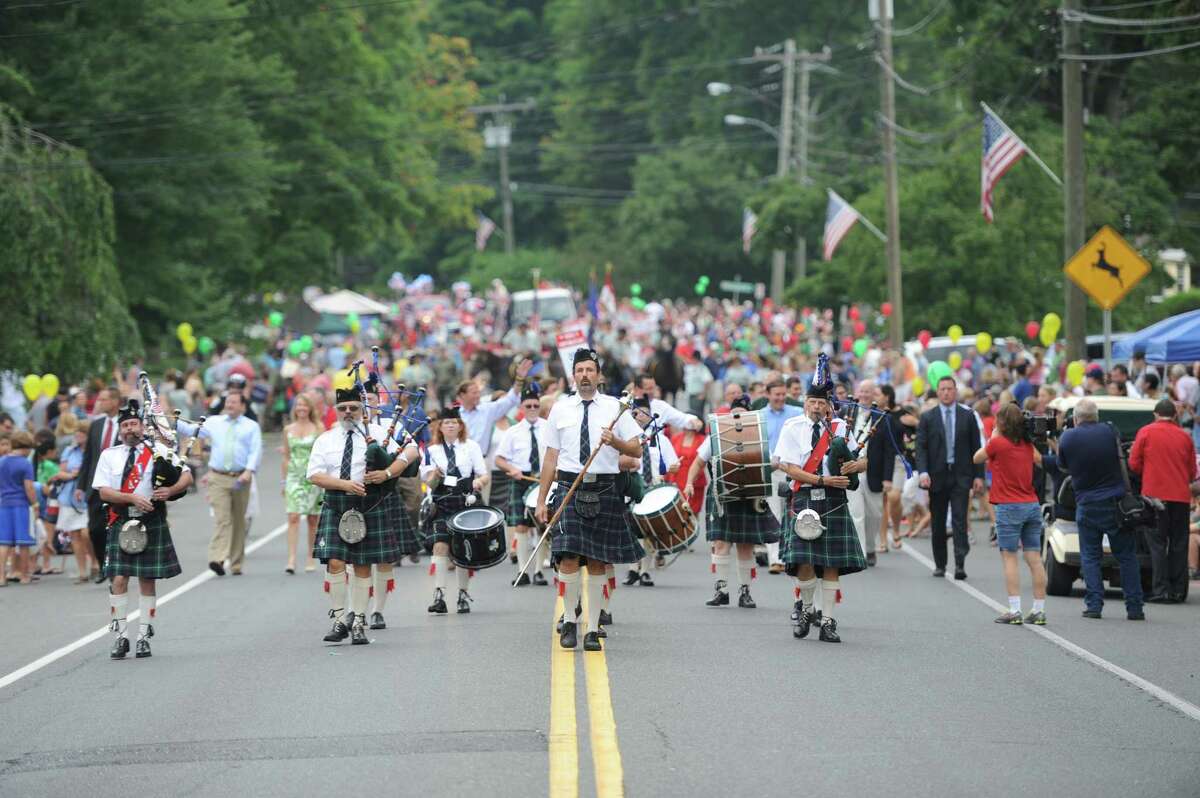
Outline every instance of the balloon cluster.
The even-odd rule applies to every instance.
[[[51,398],[56,396],[60,387],[60,380],[54,373],[48,373],[40,376],[35,374],[27,375],[22,382],[23,391],[27,399],[32,402],[42,395]]]
[[[185,321],[177,324],[176,331],[177,337],[185,353],[191,355],[197,351],[204,356],[210,354],[215,347],[215,341],[207,336],[195,337],[193,325]]]
[[[710,283],[710,278],[705,275],[698,279],[694,287],[694,291],[697,296],[704,296]]]
[[[306,334],[300,338],[294,339],[289,343],[287,349],[289,353],[294,356],[298,356],[303,353],[307,353],[312,351],[314,344],[312,337]]]

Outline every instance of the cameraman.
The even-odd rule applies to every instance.
[[[1063,434],[1059,442],[1058,464],[1070,473],[1076,504],[1076,514],[1082,571],[1086,586],[1084,618],[1100,619],[1103,603],[1103,583],[1100,566],[1103,555],[1103,539],[1107,533],[1112,553],[1118,561],[1128,620],[1144,620],[1143,596],[1133,534],[1121,527],[1118,503],[1126,492],[1119,453],[1119,443],[1112,429],[1098,423],[1098,410],[1094,401],[1084,397],[1074,407],[1074,427]]]

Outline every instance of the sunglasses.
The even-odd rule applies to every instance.
[[[362,408],[361,404],[353,403],[355,404],[345,404],[337,405],[336,408],[337,412],[344,413],[349,413],[360,412]]]

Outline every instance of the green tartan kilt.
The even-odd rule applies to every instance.
[[[523,485],[532,483],[525,483],[519,480],[514,480],[504,471],[497,469],[493,469],[490,474],[490,487],[488,504],[507,516],[511,503],[511,491],[512,483],[516,482]]]
[[[119,576],[129,576],[151,579],[164,579],[176,576],[182,573],[164,511],[140,517],[147,529],[148,539],[146,550],[133,556],[121,550],[118,541],[120,527],[124,519],[109,527],[105,555],[104,573],[106,577]]]
[[[811,564],[819,570],[827,567],[837,569],[840,575],[855,573],[866,568],[865,557],[853,522],[849,514],[844,491],[839,495],[827,488],[827,499],[810,503],[807,489],[794,493],[780,554],[782,562],[788,566]],[[793,516],[810,507],[821,515],[825,531],[816,540],[809,541],[799,538],[794,531]]]
[[[723,515],[718,515],[716,499],[710,490],[707,503],[707,525],[706,540],[711,541],[724,541],[735,544],[768,544],[780,541],[780,524],[768,507],[762,512],[756,511],[754,500],[740,500],[721,504]]]
[[[503,509],[493,502],[493,506],[504,511],[506,518],[506,524],[510,527],[531,527],[532,523],[528,517],[524,503],[524,496],[530,487],[538,487],[535,483],[522,480],[509,479],[507,498],[507,504]],[[492,498],[496,499],[496,490],[493,486]]]
[[[637,562],[646,553],[631,528],[636,529],[623,497],[616,484],[602,485],[599,494],[599,512],[595,518],[583,519],[575,512],[576,501],[574,496],[562,513],[552,533],[552,554],[557,558],[574,555],[586,558],[590,562],[612,564]],[[554,501],[549,509],[552,516],[570,487],[570,483],[560,482]]]
[[[388,491],[381,497],[358,497],[338,491],[326,491],[312,556],[324,563],[335,560],[357,565],[394,563],[405,554],[416,550],[415,536],[411,533],[411,523],[405,526],[409,531],[409,552],[402,551],[398,541],[395,527],[399,497],[395,491]],[[350,509],[362,510],[368,531],[363,540],[353,545],[347,543],[337,534],[341,514]]]

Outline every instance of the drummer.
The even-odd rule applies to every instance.
[[[572,376],[578,393],[558,399],[547,420],[545,450],[535,517],[541,525],[549,523],[551,511],[547,504],[551,483],[557,480],[559,496],[564,498],[578,479],[578,486],[564,507],[553,531],[552,551],[559,564],[559,594],[570,620],[563,619],[559,645],[572,650],[577,644],[577,621],[572,609],[579,604],[581,589],[580,563],[585,563],[588,573],[587,631],[584,637],[584,650],[600,651],[599,615],[602,610],[606,564],[638,561],[643,552],[626,527],[623,482],[619,470],[619,455],[641,458],[640,426],[627,414],[618,399],[596,392],[601,371],[598,356],[592,349],[582,348],[573,353]]]
[[[506,513],[506,519],[511,534],[516,540],[518,569],[525,564],[531,553],[530,535],[532,522],[526,509],[525,494],[535,490],[545,450],[545,420],[540,417],[540,389],[536,383],[531,383],[521,391],[522,420],[505,431],[499,443],[495,458],[496,469],[508,474],[511,478],[509,497]],[[540,550],[530,570],[514,581],[514,586],[547,585],[540,566],[541,554]]]
[[[780,539],[780,524],[763,499],[744,499],[725,502],[719,501],[716,492],[719,483],[709,474],[709,493],[707,501],[707,528],[706,539],[713,544],[713,564],[716,577],[714,597],[705,603],[711,607],[728,606],[730,599],[728,586],[732,580],[731,561],[731,548],[736,548],[736,570],[739,586],[738,607],[755,609],[756,605],[750,593],[750,586],[754,576],[754,545],[777,543]],[[684,494],[690,501],[694,491],[694,483],[701,471],[712,458],[710,435],[701,444],[688,473]],[[744,394],[732,402],[731,410],[749,411],[750,397]]]
[[[666,477],[677,472],[679,468],[679,459],[668,437],[662,433],[663,421],[652,413],[652,401],[648,393],[633,399],[632,414],[643,431],[641,438],[643,442],[640,466],[637,471],[643,483],[643,492],[662,483]],[[646,553],[637,563],[630,564],[624,584],[628,585],[655,586],[650,572],[652,564],[650,552],[653,548],[650,540],[642,540]],[[640,538],[642,534],[630,514],[627,522],[634,539]],[[661,552],[656,552],[657,565],[661,565],[663,560]]]
[[[450,563],[450,536],[448,522],[453,515],[473,504],[481,503],[480,496],[489,483],[490,478],[480,446],[468,437],[467,427],[461,420],[459,407],[454,405],[442,410],[437,420],[433,422],[432,443],[427,447],[424,462],[420,470],[422,479],[430,488],[435,508],[433,531],[432,571],[435,586],[434,601],[428,608],[429,613],[445,615],[448,611],[444,596]],[[469,613],[472,599],[468,591],[472,570],[460,566],[457,570],[457,613]]]

